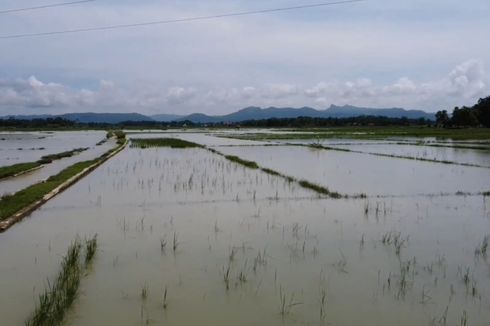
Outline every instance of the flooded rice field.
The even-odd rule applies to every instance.
[[[398,158],[381,157],[358,153],[342,152],[329,150],[290,146],[279,146],[277,147],[220,147],[220,151],[228,155],[238,155],[245,159],[255,161],[260,165],[292,176],[299,179],[305,179],[326,186],[332,190],[347,194],[364,193],[368,195],[389,196],[431,194],[487,191],[490,178],[490,169],[429,162],[423,162]]]
[[[455,195],[459,191],[471,193],[489,191],[490,169],[291,146],[264,146],[259,142],[217,138],[209,135],[175,132],[172,136],[212,147],[222,153],[254,161],[261,167],[271,168],[286,175],[316,183],[347,194],[364,192],[367,199],[329,199],[282,178],[240,165],[204,148],[127,148],[0,236],[0,313],[4,325],[22,325],[38,303],[38,297],[59,270],[61,258],[74,239],[98,235],[99,248],[93,263],[82,278],[78,297],[64,322],[68,325],[398,325],[488,325],[490,318],[490,261],[486,258],[490,229],[490,198],[480,195]],[[149,137],[142,133],[129,137]],[[150,137],[171,137],[167,134]]]
[[[46,155],[58,153],[71,150],[75,148],[82,148],[95,146],[97,143],[105,138],[107,132],[101,131],[66,131],[62,132],[0,132],[0,166],[3,166],[26,162],[35,161]]]
[[[91,132],[61,132],[40,136],[47,138],[38,139],[37,134],[15,134],[11,141],[7,140],[0,142],[3,146],[0,153],[8,155],[6,157],[2,156],[1,162],[7,165],[19,163],[39,160],[41,156],[59,153],[72,150],[76,148],[85,148],[87,149],[72,156],[53,161],[49,164],[45,164],[40,168],[24,174],[11,178],[0,179],[0,196],[14,193],[32,184],[45,180],[77,162],[95,159],[96,158],[115,146],[115,139],[110,139],[99,145],[95,145],[105,138],[106,132],[89,131]],[[30,150],[26,149],[20,150],[14,150],[13,148],[21,143],[25,148],[29,147],[29,139],[34,139],[36,144],[44,146],[42,150]]]

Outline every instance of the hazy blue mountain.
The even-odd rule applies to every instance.
[[[195,113],[190,115],[182,117],[176,120],[177,121],[190,121],[196,123],[210,123],[223,122],[222,118],[221,120],[219,116],[210,116],[205,114],[199,113]]]
[[[153,119],[147,116],[137,113],[91,113],[70,113],[61,115],[59,116],[65,119],[82,123],[116,123],[128,121],[153,121]]]
[[[153,120],[161,122],[166,122],[175,121],[180,119],[185,116],[173,114],[155,114],[157,115],[152,115],[150,116]]]
[[[250,120],[259,120],[275,118],[289,118],[306,117],[329,118],[342,118],[362,116],[384,116],[392,118],[399,118],[406,117],[412,119],[422,118],[434,120],[434,114],[419,110],[407,110],[399,108],[376,109],[372,108],[364,108],[346,105],[347,106],[339,106],[331,105],[327,110],[316,110],[310,107],[296,108],[277,108],[273,107],[267,108],[251,107],[245,108],[230,114],[219,116],[210,116],[198,113],[179,118],[178,121],[188,120],[197,123],[235,122]]]
[[[91,112],[87,113],[70,113],[58,115],[16,115],[6,116],[2,118],[10,118],[30,120],[37,119],[57,118],[58,117],[68,120],[83,123],[116,123],[128,121],[153,121],[153,119],[147,116],[137,113],[94,113]]]
[[[279,108],[271,107],[263,109],[256,107],[249,107],[238,111],[221,117],[225,121],[236,122],[248,120],[258,120],[274,118],[296,118],[301,116],[314,117],[321,117],[321,112],[314,109],[308,107],[298,108]]]
[[[162,122],[179,121],[184,121],[188,120],[195,123],[239,122],[249,120],[259,120],[275,118],[289,118],[306,117],[329,118],[344,118],[362,116],[383,116],[393,118],[399,118],[406,117],[410,119],[414,119],[423,118],[433,120],[435,119],[434,114],[419,110],[408,110],[400,108],[366,108],[347,105],[341,106],[332,105],[324,110],[316,110],[310,107],[294,108],[281,108],[271,107],[267,108],[253,107],[248,107],[226,115],[216,116],[212,116],[200,113],[195,113],[190,115],[184,116],[169,114],[160,114],[151,116],[147,116],[136,113],[70,113],[56,116],[54,115],[42,115],[8,116],[3,118],[13,117],[19,119],[40,119],[60,117],[73,121],[84,123],[116,123],[128,121],[158,121]]]
[[[434,120],[434,114],[428,113],[424,111],[420,110],[407,110],[400,108],[367,108],[357,107],[348,105],[340,106],[332,105],[324,111],[324,117],[334,117],[339,118],[361,116],[361,115],[382,116],[393,118],[397,118],[406,117],[412,119],[422,118]]]

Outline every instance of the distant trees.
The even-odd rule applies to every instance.
[[[237,123],[237,125],[244,127],[259,127],[272,128],[287,127],[292,128],[331,127],[354,126],[407,126],[414,125],[421,126],[432,125],[433,121],[422,118],[416,119],[409,119],[405,117],[399,118],[393,118],[381,116],[357,116],[359,117],[341,118],[320,118],[308,117],[286,118],[275,118],[260,120],[250,120]]]
[[[438,111],[435,116],[436,118],[436,124],[439,126],[445,127],[449,124],[450,120],[447,110],[441,110],[443,111]]]
[[[479,99],[477,104],[472,107],[455,107],[451,116],[449,116],[446,110],[438,111],[436,114],[436,122],[438,126],[447,127],[473,127],[480,126],[490,127],[490,96],[488,97]]]
[[[60,117],[55,118],[39,119],[18,119],[12,118],[4,119],[0,119],[0,127],[5,128],[19,128],[42,129],[62,129],[71,128],[75,126],[75,122],[64,119]]]
[[[481,124],[486,127],[490,127],[490,96],[485,98],[479,99],[478,103],[473,107],[477,112],[478,119]]]

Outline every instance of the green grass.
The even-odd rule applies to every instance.
[[[117,140],[116,144],[120,145],[124,144],[126,140],[126,134],[121,130],[114,130],[113,133]]]
[[[64,317],[67,311],[77,297],[81,277],[82,273],[80,265],[81,245],[77,239],[69,248],[65,257],[63,258],[61,270],[53,284],[49,286],[39,297],[39,302],[34,312],[24,324],[27,326],[61,325]]]
[[[83,151],[87,150],[89,148],[77,148],[72,150],[59,153],[42,156],[38,161],[34,162],[21,163],[9,166],[0,167],[0,179],[13,176],[40,166],[44,164],[48,164],[55,160],[58,160],[63,158],[70,157]]]
[[[41,199],[48,193],[70,178],[96,162],[98,160],[91,160],[77,163],[63,170],[59,173],[49,178],[44,182],[34,184],[11,195],[6,195],[0,198],[0,221],[14,214],[23,208]]]
[[[61,269],[57,277],[52,284],[48,284],[48,286],[45,290],[39,297],[39,302],[31,316],[25,322],[25,326],[47,326],[62,325],[64,317],[78,295],[80,282],[85,268],[89,265],[95,255],[97,247],[96,236],[85,242],[85,266],[81,265],[82,251],[82,245],[78,239],[73,242],[68,249],[67,253],[63,258],[61,265]]]
[[[232,155],[225,155],[225,158],[231,161],[236,163],[247,167],[253,169],[258,169],[259,167],[256,162],[244,160],[236,156]]]
[[[85,266],[87,267],[92,261],[95,255],[97,248],[97,234],[95,234],[93,238],[85,241],[85,249],[86,247],[85,253],[86,251],[85,260]]]
[[[301,187],[312,190],[320,194],[321,194],[334,198],[340,198],[344,197],[339,193],[330,191],[328,188],[326,188],[317,184],[312,183],[306,180],[302,180],[298,181],[298,182]]]
[[[203,146],[195,143],[179,139],[173,138],[153,138],[141,139],[131,139],[131,147],[142,148],[166,147],[175,148],[202,148]]]
[[[262,171],[268,174],[276,176],[280,176],[282,177],[284,176],[280,173],[274,170],[267,168],[261,168]]]
[[[36,161],[39,163],[44,164],[50,163],[55,160],[57,160],[68,157],[72,157],[74,155],[82,152],[86,150],[88,150],[88,148],[77,148],[72,150],[59,153],[42,156],[40,160]]]
[[[11,216],[25,207],[41,199],[47,194],[70,178],[76,175],[88,167],[104,159],[114,151],[120,148],[121,145],[105,153],[98,158],[91,160],[79,162],[68,167],[57,174],[50,177],[45,181],[34,184],[15,193],[10,195],[5,195],[0,198],[0,220],[3,220]]]
[[[27,163],[21,163],[8,166],[0,167],[0,179],[1,179],[13,176],[35,168],[41,166],[42,164],[38,162],[29,162]]]

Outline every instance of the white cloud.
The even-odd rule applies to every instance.
[[[266,84],[259,84],[252,86],[222,88],[199,86],[172,86],[166,87],[156,84],[139,84],[134,87],[122,87],[113,81],[101,80],[96,90],[78,89],[57,83],[43,81],[33,76],[26,79],[0,79],[0,114],[43,113],[53,113],[69,111],[91,111],[159,113],[191,113],[196,111],[216,114],[229,112],[249,105],[266,106],[311,106],[322,109],[331,104],[348,104],[364,106],[420,108],[434,111],[443,108],[449,109],[457,105],[472,105],[478,98],[490,95],[490,81],[482,62],[477,60],[469,60],[455,67],[445,77],[425,82],[417,82],[407,77],[402,77],[389,84],[381,84],[364,77],[349,81],[323,81],[308,87],[288,83]]]

